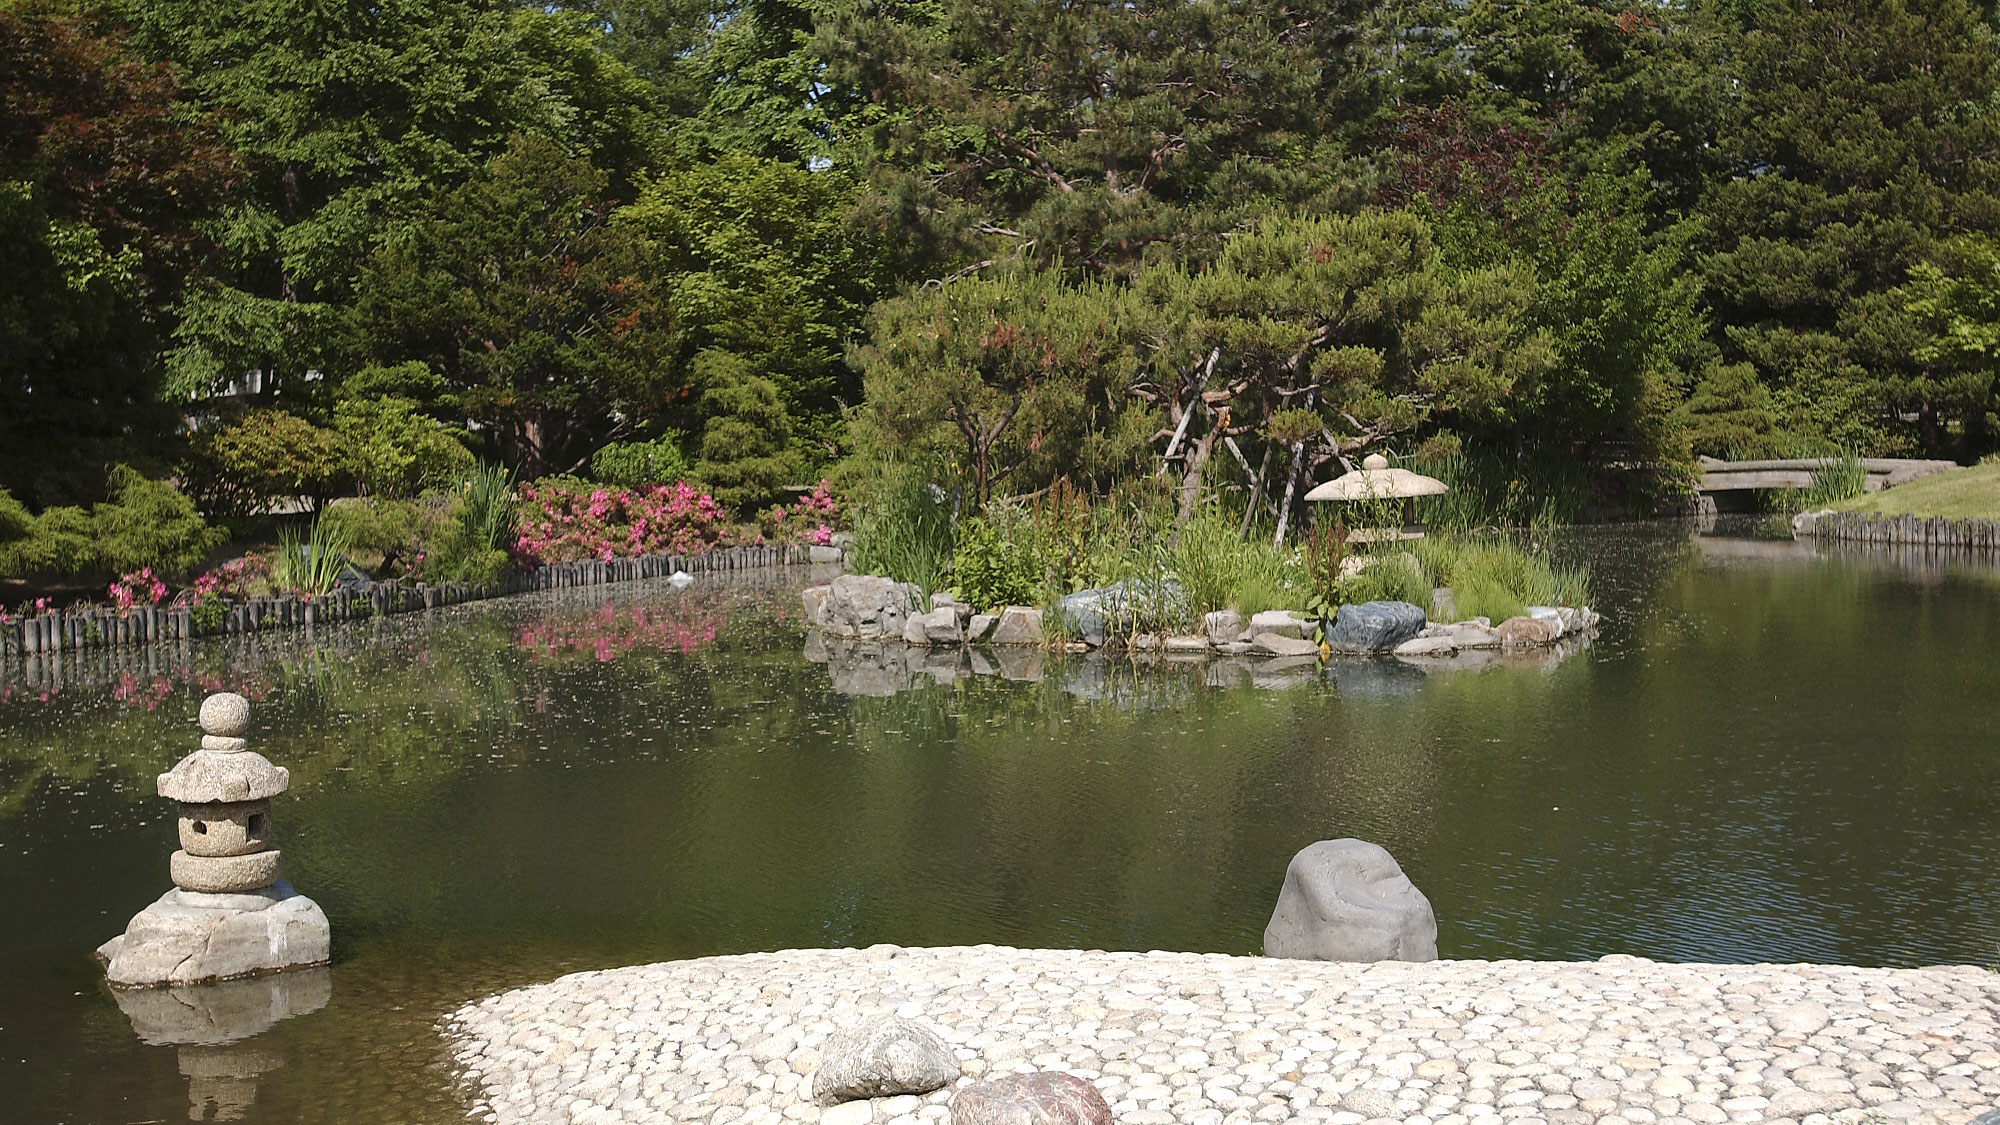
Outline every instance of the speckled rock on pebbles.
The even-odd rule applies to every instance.
[[[466,1005],[443,1027],[478,1120],[497,1123],[702,1122],[708,1125],[946,1125],[955,1089],[1006,1074],[1062,1070],[1095,1084],[1122,1125],[1228,1125],[1288,1121],[1349,1125],[1737,1125],[1964,1125],[2000,1103],[2000,975],[1973,967],[1894,970],[1805,965],[1675,965],[1617,956],[1594,962],[1318,962],[1210,955],[977,948],[782,951],[581,973]],[[939,1032],[964,1072],[954,1084],[931,1093],[816,1105],[811,1092],[822,1048],[837,1030],[888,1013],[920,1021]]]

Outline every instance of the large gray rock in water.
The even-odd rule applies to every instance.
[[[222,1045],[259,1035],[282,1020],[316,1011],[330,1002],[332,988],[330,970],[322,967],[246,979],[200,985],[116,990],[112,996],[142,1042],[155,1045]]]
[[[1099,1090],[1087,1080],[1062,1072],[1016,1073],[964,1087],[954,1095],[950,1107],[952,1125],[1113,1125],[1112,1110]]]
[[[820,1065],[813,1083],[813,1095],[822,1106],[849,1100],[907,1094],[926,1094],[958,1079],[962,1070],[952,1050],[936,1032],[914,1021],[894,1016],[882,1016],[832,1035],[822,1049]]]
[[[322,908],[281,881],[259,892],[242,894],[205,894],[174,888],[133,918],[124,934],[100,946],[99,956],[107,961],[107,980],[116,987],[136,987],[189,984],[253,976],[295,967],[326,964],[330,956],[330,926]]]
[[[1416,636],[1425,626],[1426,616],[1422,608],[1404,602],[1380,601],[1339,606],[1335,620],[1327,633],[1327,642],[1334,650],[1352,652],[1385,652]]]
[[[1429,961],[1437,959],[1435,915],[1428,900],[1406,877],[1392,856],[1380,846],[1354,838],[1317,842],[1300,851],[1290,862],[1279,900],[1265,932],[1265,956],[1330,961]]]
[[[822,609],[825,629],[830,636],[862,639],[899,638],[903,637],[906,619],[919,607],[919,592],[916,586],[877,576],[842,575],[831,582]]]

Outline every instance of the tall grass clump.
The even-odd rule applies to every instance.
[[[482,464],[476,466],[464,486],[461,518],[479,545],[488,551],[504,551],[512,541],[518,506],[512,471],[505,466]]]
[[[1483,616],[1495,622],[1523,614],[1529,605],[1585,607],[1590,601],[1589,580],[1584,570],[1556,565],[1545,556],[1502,537],[1434,536],[1410,543],[1412,553],[1431,583],[1452,588],[1459,618]]]
[[[876,479],[857,510],[855,521],[854,563],[858,572],[879,575],[914,584],[929,593],[946,588],[954,544],[954,520],[948,492],[921,473],[905,466],[891,468]]]
[[[1341,600],[1347,604],[1376,601],[1396,601],[1414,604],[1428,611],[1432,598],[1432,583],[1424,568],[1415,556],[1403,551],[1380,557],[1370,565],[1341,584]]]
[[[1867,473],[1858,454],[1850,450],[1829,461],[1813,472],[1810,485],[1800,493],[1799,498],[1803,510],[1822,508],[1861,496],[1865,491]]]
[[[316,518],[303,538],[295,527],[289,526],[280,529],[278,551],[270,564],[270,582],[275,589],[292,591],[308,598],[321,598],[331,593],[347,563],[347,555],[351,546],[350,535],[343,525],[333,520]]]

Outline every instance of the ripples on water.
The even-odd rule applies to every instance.
[[[1255,952],[1288,856],[1310,840],[1352,834],[1387,845],[1436,905],[1445,956],[1583,958],[1619,951],[1681,961],[2000,962],[1993,828],[1999,802],[2000,586],[1988,566],[1862,553],[1823,558],[1779,540],[1692,539],[1675,527],[1570,532],[1549,546],[1595,563],[1603,633],[1563,659],[1435,673],[1378,661],[1284,671],[1186,663],[838,653],[804,643],[792,571],[727,585],[616,587],[466,607],[297,638],[255,638],[9,675],[0,692],[0,896],[0,959],[0,1085],[23,1120],[161,1120],[231,1104],[245,1120],[457,1119],[434,1032],[438,1015],[472,996],[586,967],[785,946],[972,943]],[[290,877],[333,917],[337,957],[324,1005],[233,1047],[143,1044],[84,954],[164,889],[172,807],[151,795],[152,778],[193,747],[198,698],[226,686],[257,700],[254,746],[293,770],[294,789],[274,811]]]

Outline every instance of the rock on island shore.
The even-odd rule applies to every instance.
[[[864,950],[805,950],[700,959],[576,974],[472,1003],[447,1017],[445,1030],[478,1119],[490,1122],[705,1122],[711,1125],[946,1123],[955,1088],[1020,1071],[1065,1071],[1093,1082],[1123,1125],[1204,1125],[1292,1121],[1352,1125],[1661,1125],[1787,1122],[1797,1125],[1962,1125],[2000,1104],[2000,975],[1975,966],[1893,970],[1833,966],[1666,964],[1617,955],[1594,962],[1465,961],[1340,963],[1192,954],[879,946]],[[936,1029],[960,1060],[962,1077],[937,1092],[818,1105],[812,1096],[820,1049],[835,1032],[890,1013]]]

